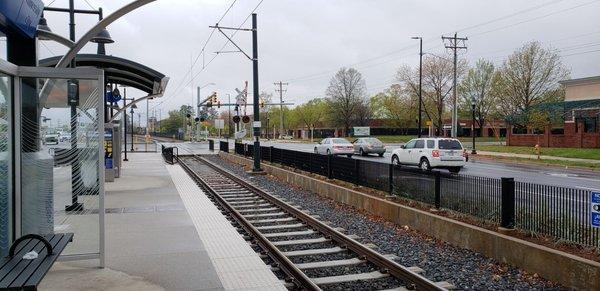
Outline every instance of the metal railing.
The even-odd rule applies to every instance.
[[[415,168],[394,166],[390,164],[335,156],[326,156],[312,153],[268,147],[260,147],[262,160],[280,164],[327,177],[387,192],[391,195],[399,196],[429,204],[436,208],[442,208],[469,215],[478,219],[510,229],[514,228],[537,235],[550,236],[556,240],[600,248],[600,228],[591,227],[591,190],[579,189],[522,182],[515,182],[513,178],[497,178],[468,175],[458,175],[437,171],[425,172]],[[235,153],[252,158],[254,145],[235,143]],[[221,145],[220,150],[229,148]]]

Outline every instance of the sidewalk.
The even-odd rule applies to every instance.
[[[98,269],[98,260],[57,262],[42,282],[39,290],[258,290],[285,290],[281,282],[195,183],[179,165],[165,165],[160,153],[129,153],[129,162],[124,162],[121,177],[110,183],[105,183],[106,197],[106,268]],[[190,145],[190,150],[208,152],[207,144]]]
[[[509,157],[518,158],[533,159],[537,159],[537,155],[527,154],[506,153],[498,152],[481,151],[477,151],[477,155],[488,156]],[[569,158],[563,157],[549,156],[541,155],[540,158],[542,160],[557,160],[577,162],[592,163],[600,163],[600,160],[585,159],[577,158]]]

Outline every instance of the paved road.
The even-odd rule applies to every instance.
[[[600,190],[600,172],[596,171],[585,170],[533,165],[520,165],[508,163],[487,161],[476,161],[474,162],[469,162],[461,172],[464,175],[470,175],[492,177],[512,177],[519,181],[542,184],[570,187],[588,190]],[[262,146],[272,146],[280,148],[309,152],[313,152],[315,144],[260,141]],[[400,146],[388,146],[387,151],[383,158],[374,155],[366,157],[358,156],[353,156],[355,158],[386,163],[390,163],[391,157],[390,152]],[[233,141],[230,139],[230,148],[233,148]]]

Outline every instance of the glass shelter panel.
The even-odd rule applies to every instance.
[[[12,167],[12,136],[10,136],[10,127],[12,123],[11,112],[13,90],[12,85],[13,78],[8,75],[0,73],[0,256],[3,257],[7,255],[11,239],[12,229],[12,195],[11,191]]]
[[[34,233],[40,234],[57,233],[74,233],[74,240],[62,254],[67,255],[98,254],[100,250],[100,223],[101,195],[100,152],[104,133],[99,131],[103,123],[103,113],[100,109],[103,88],[97,79],[71,79],[22,77],[20,81],[21,87],[21,130],[21,234]]]

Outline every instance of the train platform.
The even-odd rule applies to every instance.
[[[43,281],[40,290],[268,290],[285,290],[284,286],[235,229],[179,165],[169,165],[163,162],[160,153],[129,153],[129,162],[124,162],[121,177],[110,183],[105,183],[106,197],[106,269],[97,268],[97,260],[89,261],[57,262]]]

